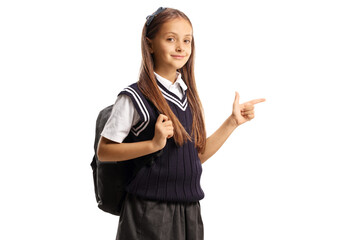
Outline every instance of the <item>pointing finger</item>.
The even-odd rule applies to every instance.
[[[254,109],[254,105],[248,102],[244,104],[244,107],[242,111],[249,111]]]
[[[257,99],[249,101],[248,103],[255,104],[263,102],[267,99],[264,98],[259,98],[261,99]]]

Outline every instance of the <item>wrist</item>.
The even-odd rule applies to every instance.
[[[231,115],[228,117],[229,124],[231,127],[236,128],[240,125],[236,119],[235,116]]]
[[[161,150],[162,148],[158,145],[154,139],[152,139],[151,141],[150,139],[150,144],[151,152],[155,152]]]

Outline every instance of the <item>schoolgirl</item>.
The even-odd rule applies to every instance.
[[[237,126],[254,118],[254,104],[265,101],[265,99],[256,99],[243,104],[239,104],[239,96],[236,91],[232,112],[215,133],[206,138],[203,110],[197,91],[194,74],[194,57],[195,47],[193,30],[191,22],[183,12],[170,8],[160,8],[148,17],[143,29],[141,42],[142,52],[142,63],[138,81],[130,85],[120,92],[114,106],[110,117],[104,128],[99,144],[97,153],[100,161],[123,161],[127,160],[137,162],[142,157],[157,151],[162,151],[160,155],[152,164],[143,166],[126,188],[127,194],[120,216],[116,239],[127,240],[195,240],[204,239],[204,232],[199,201],[205,197],[200,184],[200,179],[202,171],[202,164],[218,150]]]

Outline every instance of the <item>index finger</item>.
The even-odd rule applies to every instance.
[[[266,101],[266,99],[264,98],[260,98],[258,99],[252,100],[246,103],[255,104]]]

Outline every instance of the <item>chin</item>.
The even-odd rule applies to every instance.
[[[186,61],[182,64],[178,64],[178,69],[181,68],[186,65],[187,61]]]
[[[182,65],[178,67],[177,66],[176,70],[181,70],[179,69],[183,68],[184,65]]]

